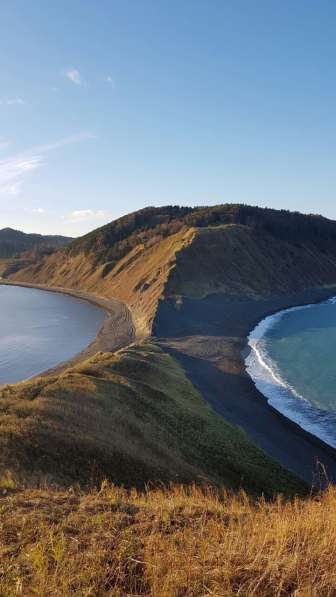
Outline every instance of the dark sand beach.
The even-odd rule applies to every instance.
[[[178,360],[186,371],[188,376],[217,413],[222,415],[227,421],[242,428],[253,441],[268,454],[308,483],[316,485],[325,484],[326,477],[336,484],[336,450],[303,429],[269,405],[266,399],[257,389],[245,369],[244,357],[247,349],[247,338],[250,332],[260,320],[269,315],[285,308],[322,301],[336,295],[336,287],[308,289],[299,293],[271,297],[266,300],[230,299],[222,295],[213,295],[201,300],[184,299],[177,307],[175,301],[164,300],[160,306],[154,331],[158,342]],[[124,304],[116,300],[103,298],[90,293],[59,287],[22,283],[16,285],[63,293],[88,301],[104,309],[107,315],[95,340],[78,355],[43,374],[59,373],[68,366],[75,364],[99,351],[116,351],[137,339],[130,311]]]
[[[277,461],[310,484],[325,483],[324,470],[331,482],[336,482],[336,451],[320,440],[291,421],[268,404],[267,400],[257,389],[245,369],[244,358],[247,348],[247,336],[259,321],[268,315],[285,308],[322,301],[336,294],[336,287],[310,289],[299,293],[271,297],[266,300],[231,300],[221,295],[216,295],[200,300],[185,299],[177,310],[174,302],[162,303],[157,320],[156,333],[161,344],[173,354],[184,367],[190,379],[217,413],[221,414],[226,420],[242,428],[255,443]]]

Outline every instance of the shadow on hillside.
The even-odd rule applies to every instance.
[[[184,298],[182,304],[177,304],[173,298],[161,302],[154,326],[154,332],[156,336],[167,338],[201,335],[237,337],[246,337],[259,321],[269,315],[283,309],[326,300],[333,294],[332,288],[317,288],[307,290],[294,294],[286,294],[270,297],[266,300],[259,300],[232,298],[219,294],[215,294],[200,300]],[[321,327],[330,326],[330,317],[323,316],[320,323]]]

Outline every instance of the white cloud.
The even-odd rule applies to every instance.
[[[5,187],[0,187],[0,193],[4,193],[8,195],[18,195],[21,191],[21,183],[19,180],[18,182],[6,185],[3,186]]]
[[[22,181],[27,175],[27,174],[41,166],[43,159],[41,155],[28,155],[20,154],[0,161],[0,193],[14,195],[19,193]]]
[[[81,75],[77,69],[68,69],[70,70],[66,71],[65,76],[73,83],[77,85],[81,85],[82,83]]]
[[[89,221],[103,220],[107,220],[113,218],[109,211],[104,210],[100,210],[84,209],[82,210],[75,210],[62,218],[67,222],[74,224]]]
[[[105,79],[106,83],[107,83],[113,88],[115,88],[116,84],[114,78],[112,76],[108,75]]]
[[[4,139],[1,139],[0,137],[0,151],[6,149],[8,146],[9,148],[10,143]]]
[[[38,214],[42,214],[46,213],[45,210],[45,209],[39,207],[37,208],[26,208],[28,207],[24,208],[24,211],[30,213]]]
[[[35,147],[35,151],[42,153],[48,152],[65,146],[80,142],[84,140],[93,140],[98,138],[94,133],[88,132],[83,132],[78,134],[68,136],[61,139],[55,142],[50,143],[42,145]]]
[[[16,98],[2,99],[0,101],[0,105],[6,105],[10,106],[15,105],[24,105],[25,103],[25,102],[22,98],[18,97],[14,97]]]
[[[5,159],[0,160],[0,193],[10,195],[14,195],[20,192],[22,182],[26,179],[29,174],[38,169],[45,163],[45,154],[53,150],[61,148],[65,146],[85,140],[95,138],[91,133],[82,133],[67,137],[55,142],[31,148],[31,149]]]

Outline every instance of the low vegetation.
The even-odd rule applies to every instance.
[[[279,497],[273,502],[252,499],[242,492],[236,495],[207,488],[173,486],[167,489],[127,490],[103,483],[100,490],[84,493],[75,488],[68,491],[46,489],[28,490],[5,489],[0,500],[1,517],[0,594],[7,597],[22,595],[57,596],[170,597],[231,597],[237,595],[243,597],[334,597],[336,582],[335,562],[336,540],[336,490],[332,487],[321,496],[286,501]]]
[[[95,357],[56,376],[46,377],[16,385],[4,387],[0,392],[0,474],[9,471],[16,482],[35,487],[44,483],[68,486],[76,482],[86,487],[99,484],[104,477],[121,485],[142,487],[149,482],[157,483],[174,481],[223,484],[234,489],[244,488],[255,494],[263,492],[269,496],[279,491],[289,495],[306,491],[305,486],[251,443],[242,431],[228,424],[208,406],[186,377],[183,370],[174,359],[153,344],[145,343],[115,353],[98,353]]]

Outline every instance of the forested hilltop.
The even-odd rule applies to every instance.
[[[94,254],[97,263],[118,261],[128,252],[139,244],[151,245],[179,231],[184,227],[190,228],[194,227],[198,228],[232,224],[240,224],[271,235],[285,241],[301,243],[309,241],[319,246],[327,246],[330,241],[336,241],[336,222],[330,220],[318,215],[306,215],[296,212],[255,207],[239,204],[224,204],[211,207],[197,207],[193,208],[174,206],[158,207],[150,207],[128,214],[73,241],[68,248],[69,254],[74,255],[83,252],[87,254]]]
[[[224,204],[212,207],[149,207],[122,217],[72,242],[68,246],[49,255],[38,256],[29,262],[17,263],[2,274],[12,281],[84,290],[108,298],[116,298],[127,304],[132,313],[136,328],[141,336],[151,334],[161,300],[183,297],[201,298],[214,293],[238,296],[261,297],[280,292],[292,292],[314,286],[327,285],[336,281],[336,222],[317,216],[232,204]]]

